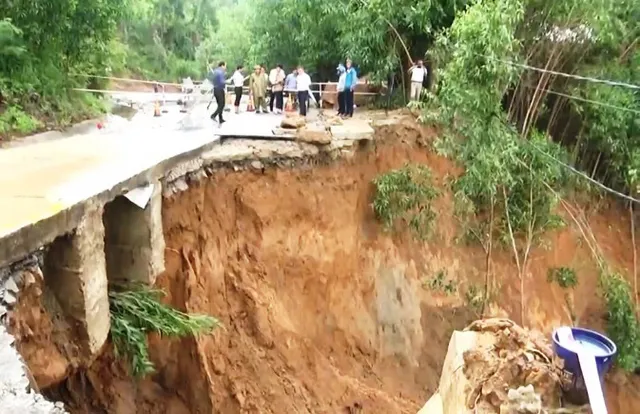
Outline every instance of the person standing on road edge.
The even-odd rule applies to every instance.
[[[278,64],[275,68],[270,71],[269,78],[269,82],[271,86],[271,92],[270,109],[273,114],[274,112],[274,100],[276,105],[275,113],[282,113],[283,105],[283,93],[285,77],[285,73],[281,64]]]
[[[243,86],[246,78],[244,76],[242,72],[243,68],[243,65],[238,65],[236,70],[232,76],[232,82],[234,87],[235,99],[234,105],[235,109],[235,113],[238,114],[239,112],[239,107],[242,96],[243,90]]]
[[[309,94],[311,82],[310,76],[305,72],[303,66],[299,66],[297,72],[297,76],[296,80],[297,84],[297,90],[299,106],[299,111],[300,115],[306,117],[307,113],[308,105]]]
[[[261,66],[256,65],[254,69],[254,73],[250,77],[249,87],[251,96],[255,107],[256,113],[267,112],[267,104],[265,99],[267,90],[267,78]]]
[[[354,109],[354,96],[355,88],[358,82],[357,71],[353,68],[351,59],[347,59],[346,62],[345,84],[344,87],[344,103],[345,117],[352,117]]]
[[[345,109],[344,94],[346,74],[346,68],[341,64],[338,65],[337,70],[339,77],[337,88],[338,113],[338,116],[341,116],[345,115]]]
[[[224,111],[225,101],[225,95],[226,83],[225,79],[226,71],[226,63],[221,61],[216,69],[211,71],[210,80],[213,85],[213,93],[216,101],[217,107],[213,114],[211,115],[211,119],[214,121],[217,115],[219,124],[222,125],[225,121],[222,116]]]
[[[264,112],[267,113],[267,109],[269,104],[270,104],[271,98],[271,88],[269,84],[269,77],[266,72],[266,66],[263,64],[260,65],[260,75],[264,78],[265,86],[265,92],[264,99],[265,105]]]
[[[295,96],[297,93],[297,68],[294,68],[290,74],[288,74],[285,80],[285,88],[284,90],[292,100],[291,104],[293,108],[296,100]]]
[[[411,75],[410,94],[409,101],[419,101],[420,99],[423,86],[423,82],[428,75],[428,69],[423,65],[423,60],[419,59],[408,71]]]

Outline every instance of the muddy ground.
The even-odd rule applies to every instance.
[[[428,147],[436,132],[407,120],[400,125],[379,128],[375,145],[360,149],[354,158],[323,165],[238,172],[223,168],[181,193],[164,200],[163,217],[166,242],[166,271],[156,283],[168,292],[167,301],[182,310],[211,314],[221,319],[225,326],[209,336],[172,341],[155,337],[149,339],[157,373],[140,382],[132,381],[109,347],[88,370],[77,372],[59,385],[51,381],[71,372],[74,358],[49,343],[56,333],[50,316],[41,305],[46,294],[23,294],[13,322],[20,349],[38,381],[46,385],[48,394],[69,404],[73,413],[350,413],[416,413],[437,386],[451,331],[463,328],[479,315],[467,292],[484,286],[485,253],[480,246],[466,246],[455,241],[460,232],[446,180],[460,172],[451,161],[437,155]],[[525,321],[520,321],[520,283],[510,252],[498,249],[493,256],[495,290],[489,315],[506,316],[548,334],[559,323],[569,323],[570,313],[575,314],[581,325],[602,329],[604,312],[597,288],[597,268],[572,226],[547,234],[544,245],[535,249],[525,284]],[[410,161],[428,164],[443,195],[437,200],[435,234],[427,243],[416,242],[408,233],[388,234],[379,224],[372,213],[373,177]],[[629,275],[632,265],[629,228],[623,208],[592,203],[585,212],[608,260]],[[611,413],[640,412],[640,382],[616,372],[609,377],[608,392]],[[572,296],[573,310],[568,310],[562,289],[547,282],[547,269],[560,266],[574,267],[580,281]],[[457,292],[447,293],[428,288],[431,280],[443,271]]]

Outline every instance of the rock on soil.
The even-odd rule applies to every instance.
[[[554,358],[552,350],[547,340],[539,333],[523,329],[510,320],[496,318],[476,321],[462,332],[457,331],[453,333],[438,390],[418,414],[459,414],[463,413],[486,414],[574,414],[590,412],[584,407],[561,407],[562,391],[568,387],[568,380]]]
[[[464,373],[471,387],[468,394],[467,405],[468,409],[477,408],[479,413],[501,413],[501,407],[510,405],[509,390],[515,390],[523,386],[531,385],[546,408],[558,408],[563,384],[562,380],[563,376],[562,369],[553,362],[553,352],[547,341],[541,334],[523,329],[511,321],[504,319],[489,319],[474,322],[467,330],[491,334],[494,338],[495,345],[467,351],[464,355]]]
[[[322,126],[314,127],[308,126],[298,130],[296,136],[296,140],[302,142],[319,145],[325,145],[331,143],[332,138],[329,132]]]
[[[306,124],[306,121],[304,117],[297,115],[286,115],[281,122],[281,127],[285,129],[298,129],[302,127]]]

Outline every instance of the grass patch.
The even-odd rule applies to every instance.
[[[164,295],[164,291],[141,287],[137,287],[132,290],[120,292],[109,292],[111,316],[111,336],[117,357],[126,358],[129,363],[131,374],[136,377],[141,377],[154,372],[154,366],[149,357],[147,338],[147,333],[154,332],[163,336],[178,337],[208,333],[221,324],[216,318],[206,315],[192,315],[184,313],[160,302],[160,300]]]
[[[0,114],[0,136],[12,133],[17,133],[21,135],[29,134],[39,129],[42,125],[39,121],[30,115],[24,112],[23,107],[15,105],[17,106],[10,106]]]

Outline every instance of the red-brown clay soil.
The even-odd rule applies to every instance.
[[[183,310],[216,315],[225,325],[212,335],[178,340],[151,338],[151,349],[158,373],[140,382],[130,380],[109,349],[87,370],[73,376],[54,391],[72,406],[75,413],[304,413],[416,413],[436,388],[452,330],[463,328],[476,317],[462,294],[471,286],[483,287],[485,259],[482,247],[456,244],[457,227],[451,195],[444,187],[446,177],[459,172],[451,163],[423,145],[435,133],[407,122],[379,130],[376,147],[361,150],[353,159],[323,165],[261,171],[221,170],[182,193],[164,201],[163,216],[166,241],[166,271],[156,282],[169,293],[166,301]],[[573,296],[576,316],[585,325],[602,328],[603,306],[597,292],[597,270],[587,248],[570,226],[549,234],[533,254],[525,284],[525,325],[548,333],[557,324],[570,322],[562,289],[547,282],[548,267],[569,266],[578,271],[579,284]],[[426,243],[417,242],[408,234],[390,235],[379,226],[371,210],[373,177],[410,161],[428,164],[443,195],[437,202],[436,235]],[[630,275],[632,260],[628,223],[623,210],[612,206],[585,213],[610,263]],[[520,280],[510,252],[497,248],[492,261],[498,290],[490,314],[520,320]],[[609,383],[608,398],[611,414],[640,412],[639,380],[615,373]],[[443,268],[461,293],[447,296],[424,287]],[[19,344],[31,367],[47,370],[29,359],[31,342]]]

